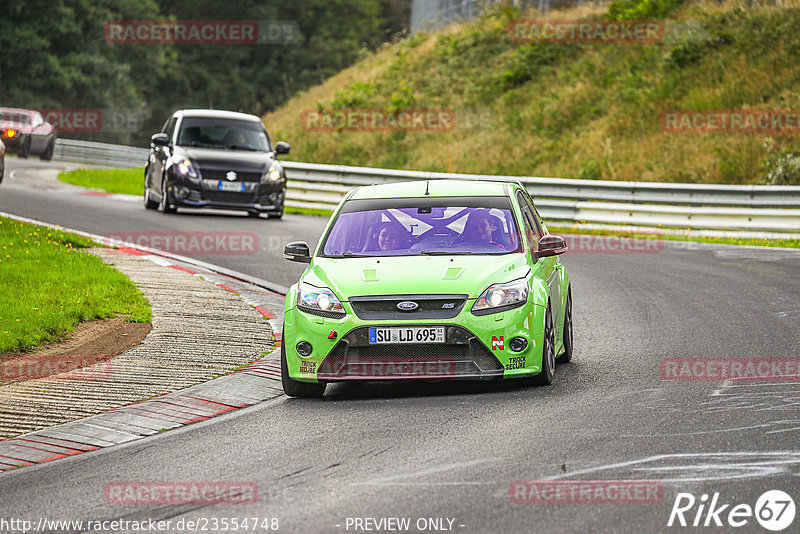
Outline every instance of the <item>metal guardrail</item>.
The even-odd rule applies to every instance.
[[[694,229],[787,232],[800,232],[800,186],[718,185],[612,181],[442,173],[291,162],[283,162],[289,179],[286,204],[300,207],[333,209],[347,192],[356,186],[412,180],[477,179],[502,181],[513,180],[520,181],[536,200],[537,208],[546,219],[571,223],[580,222],[621,225],[686,227]],[[54,157],[58,160],[113,167],[137,167],[146,164],[148,149],[72,140],[58,140]]]
[[[102,167],[128,168],[137,167],[144,167],[147,161],[149,153],[148,149],[121,145],[63,139],[57,139],[54,154],[54,160],[78,163]]]
[[[800,232],[800,186],[715,185],[612,181],[440,173],[289,162],[283,162],[291,181],[287,199],[297,206],[332,209],[345,193],[356,186],[410,180],[430,180],[447,179],[520,181],[536,200],[537,208],[546,219],[558,221],[643,226],[671,226],[713,230],[738,230],[784,232]]]

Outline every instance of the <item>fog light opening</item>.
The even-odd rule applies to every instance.
[[[189,189],[185,187],[180,187],[179,189],[178,187],[176,194],[180,199],[184,199],[188,197],[190,193]]]
[[[296,349],[299,354],[304,357],[310,356],[313,350],[312,345],[308,342],[302,341],[297,344]]]
[[[526,338],[522,337],[513,337],[509,342],[509,347],[511,351],[516,352],[521,352],[525,350],[528,346],[528,342]]]

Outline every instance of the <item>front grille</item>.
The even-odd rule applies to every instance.
[[[318,368],[318,379],[329,381],[365,379],[370,380],[419,379],[437,380],[462,378],[489,379],[502,376],[504,368],[488,349],[469,330],[456,326],[446,326],[446,342],[442,344],[369,345],[369,327],[356,328],[341,339]]]
[[[200,173],[203,178],[209,180],[220,180],[229,181],[226,175],[232,170],[221,170],[205,169],[201,168]],[[233,182],[260,182],[263,173],[258,172],[241,172],[233,170],[237,176]]]
[[[253,201],[253,195],[248,193],[229,192],[221,191],[207,191],[205,194],[209,201],[214,202],[232,204],[251,204]]]
[[[200,191],[192,190],[191,190],[188,197],[187,196],[187,200],[194,201],[201,201],[202,197]]]
[[[464,294],[457,294],[451,295],[443,294],[441,295],[394,295],[351,297],[350,303],[355,313],[360,319],[369,320],[418,320],[422,321],[436,319],[453,319],[462,311],[468,295]],[[412,311],[402,311],[397,308],[397,304],[408,301],[415,302],[419,307]]]

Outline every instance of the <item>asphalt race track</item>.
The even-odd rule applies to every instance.
[[[280,532],[356,532],[356,518],[410,518],[410,532],[654,532],[695,530],[667,525],[677,493],[714,496],[729,506],[719,517],[724,525],[707,531],[766,532],[752,516],[743,529],[728,526],[728,510],[741,503],[752,507],[765,491],[778,489],[800,498],[800,384],[796,381],[671,381],[662,379],[661,362],[666,358],[797,358],[800,353],[800,252],[669,243],[646,252],[602,253],[574,250],[562,257],[572,276],[576,351],[574,362],[558,366],[554,385],[541,388],[463,383],[342,385],[331,387],[323,400],[279,399],[136,442],[0,475],[0,516],[76,520],[129,519],[278,518]],[[43,186],[35,179],[40,168],[55,165],[7,158],[6,179],[0,187],[0,210],[100,234],[122,231],[236,231],[257,233],[260,249],[254,254],[198,255],[200,259],[286,285],[293,284],[303,267],[280,259],[283,243],[297,238],[316,243],[325,220],[288,214],[282,221],[257,220],[237,215],[181,214],[168,216],[144,209],[141,204]],[[223,480],[256,482],[260,499],[253,505],[114,506],[104,503],[103,486],[112,481]],[[514,480],[660,480],[664,491],[659,503],[643,504],[536,504],[511,502],[508,487]],[[698,506],[685,513],[687,521],[694,521]]]

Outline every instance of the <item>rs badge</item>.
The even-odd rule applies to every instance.
[[[504,350],[504,336],[496,337],[492,336],[492,350]]]

